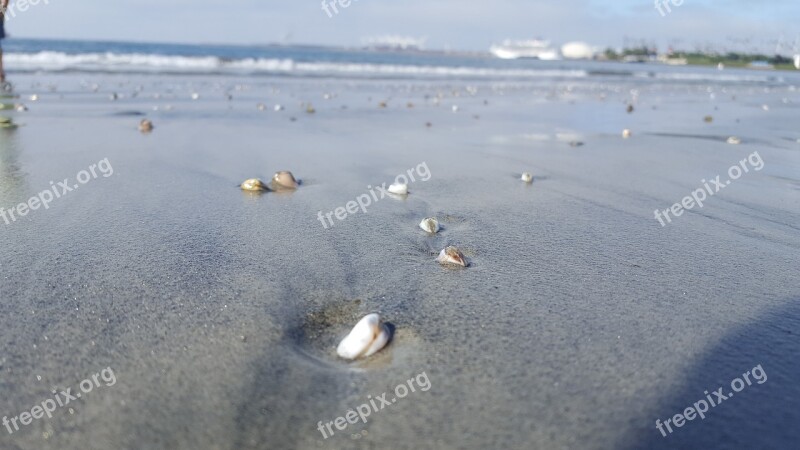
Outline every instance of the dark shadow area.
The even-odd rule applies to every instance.
[[[800,298],[788,302],[786,306],[769,312],[756,321],[736,330],[724,339],[697,364],[688,371],[681,390],[667,395],[647,419],[647,431],[637,439],[637,448],[658,449],[800,449],[800,346]],[[701,399],[707,400],[705,390],[717,406],[709,406],[704,419],[697,417],[678,428],[672,425],[672,434],[664,426],[665,437],[656,429],[655,420],[659,419],[663,422],[686,410]],[[767,378],[761,384],[750,374],[751,385],[736,383],[741,392],[734,392],[731,382],[760,365]],[[721,386],[727,399],[720,401],[714,393]]]

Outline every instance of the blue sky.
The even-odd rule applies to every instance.
[[[791,45],[800,32],[800,0],[684,0],[680,6],[671,6],[672,12],[662,17],[654,6],[654,0],[486,0],[356,0],[331,18],[324,12],[319,0],[41,0],[39,4],[19,12],[7,22],[7,30],[14,36],[23,37],[199,43],[224,43],[257,44],[283,41],[357,47],[367,37],[387,34],[426,37],[428,48],[484,50],[492,43],[507,38],[545,37],[561,43],[573,40],[583,40],[595,45],[621,46],[626,38],[645,38],[663,47],[671,43],[687,49],[710,44],[771,50],[781,35]]]

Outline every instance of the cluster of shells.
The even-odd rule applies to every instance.
[[[389,341],[391,337],[389,329],[382,321],[378,314],[373,313],[360,320],[349,334],[343,339],[337,348],[337,354],[342,358],[351,360],[370,356],[384,347]],[[460,249],[454,246],[446,246],[437,256],[436,261],[443,265],[449,266],[468,267],[469,262]],[[434,217],[426,217],[419,224],[419,228],[431,235],[437,234],[441,229],[438,219]],[[397,194],[408,194],[407,185],[391,185],[388,191]],[[526,172],[519,177],[524,183],[529,184],[533,182],[533,174]]]
[[[379,314],[371,313],[360,320],[340,343],[337,348],[337,353],[341,358],[351,360],[368,357],[376,353],[386,346],[391,339],[391,330],[383,321]],[[280,171],[274,175],[269,186],[261,180],[256,178],[245,180],[240,186],[242,190],[256,192],[285,189],[295,189],[300,185],[291,172],[287,171]],[[469,263],[461,250],[453,246],[448,246],[439,253],[436,260],[439,264],[452,266],[468,267]],[[431,235],[438,233],[441,229],[438,219],[434,217],[423,218],[419,225],[420,229]],[[397,183],[389,186],[387,192],[397,195],[409,195],[407,184]],[[526,183],[532,183],[533,175],[527,172],[522,174],[521,180]]]
[[[388,344],[391,338],[391,332],[378,313],[372,313],[361,319],[340,343],[337,348],[337,354],[342,358],[350,360],[368,357],[376,353]],[[442,250],[436,259],[440,264],[466,267],[468,264],[462,252],[455,247],[449,246]],[[436,234],[441,228],[436,218],[425,218],[419,223],[420,228],[431,234]]]
[[[254,178],[245,180],[240,186],[241,189],[245,191],[256,192],[261,192],[287,190],[293,190],[299,188],[299,183],[290,171],[278,171],[273,177],[269,186],[260,179]]]
[[[391,338],[391,332],[378,313],[372,313],[361,319],[340,343],[337,348],[337,354],[342,358],[350,360],[369,357],[377,352],[387,345]],[[442,249],[436,260],[439,264],[467,267],[468,263],[466,258],[460,250],[452,245]],[[438,233],[441,229],[438,219],[434,217],[423,218],[419,225],[420,229],[431,235]],[[408,195],[408,188],[407,184],[393,184],[386,190],[397,195]]]
[[[391,330],[383,321],[379,314],[371,313],[360,320],[340,343],[337,348],[337,353],[341,358],[352,360],[368,357],[376,353],[386,346],[391,339]],[[243,191],[260,192],[285,189],[295,189],[300,185],[291,172],[287,171],[279,171],[273,177],[269,186],[261,180],[256,178],[245,180],[240,186]],[[437,262],[443,265],[463,267],[469,267],[469,262],[460,249],[454,246],[446,246],[436,258]],[[441,229],[438,219],[434,217],[423,218],[419,225],[422,230],[431,235],[437,234]],[[409,195],[408,184],[397,183],[389,186],[387,192],[397,195]],[[521,175],[521,181],[529,184],[533,182],[533,177],[531,173],[526,172]]]

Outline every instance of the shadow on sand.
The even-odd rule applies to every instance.
[[[800,298],[794,298],[781,308],[770,311],[757,320],[732,332],[688,371],[682,389],[665,395],[648,419],[647,432],[637,438],[635,448],[658,449],[800,449]],[[714,391],[721,387],[726,396],[732,392],[731,382],[760,364],[767,377],[760,385],[751,377],[752,383],[730,398],[709,409],[704,420],[697,417],[669,433],[664,437],[655,427],[656,418],[664,421],[683,411],[705,396],[706,390],[716,402]]]

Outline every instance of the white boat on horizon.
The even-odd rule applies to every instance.
[[[557,49],[550,47],[550,41],[533,39],[535,40],[527,40],[519,41],[505,40],[501,45],[494,45],[490,47],[490,52],[495,56],[502,59],[515,59],[526,58],[544,60],[560,60],[561,56]]]
[[[404,36],[390,35],[385,36],[379,36],[363,39],[364,44],[367,49],[383,51],[423,51],[424,49],[427,38],[420,38]]]

